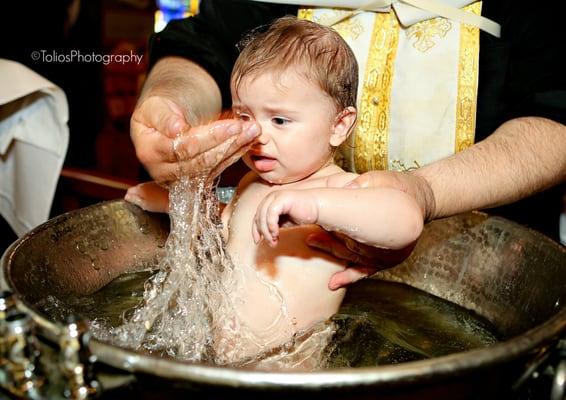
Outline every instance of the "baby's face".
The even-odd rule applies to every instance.
[[[294,182],[309,176],[327,164],[332,158],[332,149],[329,143],[337,113],[336,108],[329,97],[314,83],[308,81],[301,75],[291,70],[281,73],[262,73],[254,76],[244,77],[237,91],[232,90],[233,110],[242,120],[254,121],[260,124],[262,132],[258,140],[243,158],[245,163],[263,179],[271,183],[280,184]]]

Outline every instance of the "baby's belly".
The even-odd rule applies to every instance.
[[[274,249],[262,241],[257,247],[250,243],[229,243],[228,248],[236,268],[240,269],[241,277],[238,293],[234,297],[237,311],[244,323],[256,334],[258,342],[267,347],[271,347],[283,344],[295,333],[309,328],[316,323],[327,319],[336,313],[345,294],[345,290],[332,291],[328,289],[328,282],[333,274],[344,269],[344,264],[328,254],[308,247],[305,242],[307,236],[319,230],[318,226],[300,226],[281,230],[278,244]]]

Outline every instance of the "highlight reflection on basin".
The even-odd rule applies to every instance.
[[[429,223],[414,253],[405,263],[376,276],[381,280],[406,284],[461,306],[488,320],[506,340],[491,346],[430,359],[385,366],[357,368],[339,368],[310,373],[273,373],[191,364],[139,354],[96,341],[91,341],[91,349],[102,363],[139,374],[150,374],[166,387],[163,378],[180,381],[182,387],[198,387],[216,391],[235,388],[242,390],[269,390],[275,393],[300,392],[309,397],[316,394],[326,397],[346,393],[359,395],[381,393],[393,398],[410,398],[465,387],[461,397],[476,398],[480,392],[494,393],[507,387],[517,379],[537,353],[545,351],[566,331],[566,311],[562,306],[566,292],[566,250],[537,233],[503,219],[490,217],[480,213],[471,213]],[[161,216],[148,214],[122,201],[112,201],[69,213],[48,222],[14,244],[5,254],[2,262],[6,282],[25,303],[44,327],[55,329],[56,314],[46,315],[36,307],[51,296],[72,309],[74,300],[97,291],[122,274],[151,268],[159,258],[168,232],[168,221]],[[350,299],[355,303],[363,293],[364,299],[382,295],[385,286],[371,282],[363,282],[350,290]]]

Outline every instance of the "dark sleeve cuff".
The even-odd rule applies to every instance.
[[[231,105],[229,82],[233,65],[238,55],[236,45],[244,33],[259,26],[268,24],[277,18],[290,14],[296,15],[298,7],[240,0],[209,0],[201,3],[201,8],[199,14],[193,17],[171,21],[163,31],[152,35],[149,42],[149,56],[150,68],[161,58],[167,56],[177,56],[189,59],[203,67],[213,78],[219,86],[222,96],[223,107],[228,109]]]

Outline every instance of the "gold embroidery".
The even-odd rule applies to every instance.
[[[355,40],[363,33],[364,29],[358,18],[352,17],[353,18],[348,18],[339,23],[332,26],[343,38],[349,38]],[[313,21],[318,23],[322,25],[329,25],[329,22],[336,20],[339,17],[345,14],[350,14],[349,11],[336,10],[332,10],[332,11],[324,13],[317,17],[313,17]]]
[[[435,45],[435,41],[434,40],[435,36],[442,40],[452,28],[452,23],[448,20],[444,18],[436,18],[420,22],[406,29],[406,33],[409,38],[415,38],[413,45],[414,48],[423,53],[427,51]]]
[[[465,24],[461,24],[460,31],[460,47],[459,60],[458,83],[456,106],[456,129],[455,152],[458,152],[472,145],[474,141],[476,116],[478,72],[479,52],[479,29]],[[482,3],[476,2],[463,8],[465,10],[480,16]]]
[[[371,170],[382,169],[387,169],[387,154],[389,123],[389,115],[390,97],[393,80],[393,67],[398,44],[399,24],[395,15],[393,11],[387,13],[376,13],[363,85],[362,97],[360,102],[359,119],[356,129],[354,133],[355,137],[354,161],[356,172],[361,173]]]
[[[297,18],[303,20],[307,20],[312,21],[313,17],[313,9],[311,8],[302,8],[298,10]]]
[[[413,161],[414,166],[406,167],[404,163],[401,161],[396,159],[391,162],[391,169],[393,170],[406,172],[408,171],[415,170],[421,167],[421,165],[418,161],[414,160]]]

